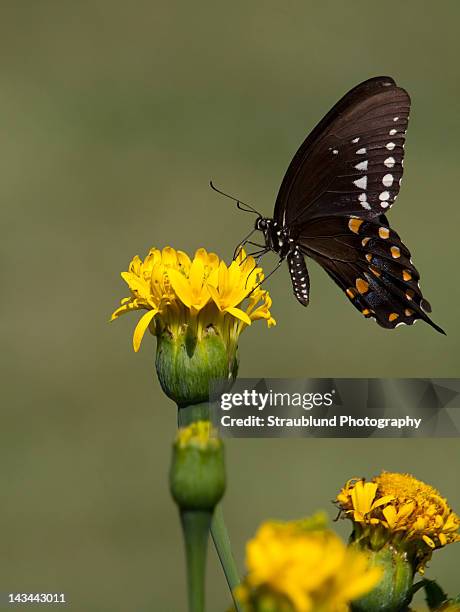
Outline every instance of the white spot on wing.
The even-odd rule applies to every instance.
[[[390,193],[388,191],[384,191],[379,194],[379,200],[384,201],[384,200],[388,200],[390,197]]]
[[[351,142],[353,143],[355,143],[359,142],[359,137],[354,138]]]
[[[387,142],[386,148],[391,151],[392,150],[394,149],[396,145],[395,144],[394,142],[389,142],[388,144]]]
[[[368,168],[368,160],[365,160],[355,165],[355,169],[360,170],[366,171]]]
[[[396,129],[392,129],[389,131],[389,135],[392,136],[396,134],[397,132],[397,130]]]
[[[394,117],[393,120],[394,122],[398,121],[399,117]]]
[[[383,177],[382,181],[383,185],[387,187],[390,187],[393,183],[394,179],[392,174],[387,174]]]
[[[371,206],[370,205],[367,201],[367,198],[366,193],[363,193],[358,196],[358,199],[362,207],[367,210],[371,210]]]
[[[384,160],[384,165],[389,168],[393,168],[395,164],[395,160],[393,157],[389,157]]]
[[[364,191],[367,187],[367,176],[364,176],[359,179],[355,181],[353,181],[354,185],[355,185],[359,188],[363,189]]]
[[[365,149],[364,147],[356,151],[356,154],[360,154],[359,155],[367,153],[366,152],[366,147]]]
[[[338,153],[338,150],[336,149],[335,149],[331,152],[335,155],[339,154]]]

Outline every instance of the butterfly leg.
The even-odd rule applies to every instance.
[[[248,244],[252,246],[258,247],[259,249],[263,249],[268,251],[266,244],[261,244],[251,241],[247,241],[246,245],[247,244]]]
[[[253,273],[258,267],[260,261],[265,254],[269,252],[270,249],[265,248],[260,251],[254,252],[255,253],[250,253],[240,262],[240,266],[248,257],[252,256],[256,256],[257,258],[253,267],[249,274],[248,274],[245,285],[246,287],[250,277]]]
[[[256,230],[255,227],[236,247],[233,254],[233,260],[235,260],[240,252],[249,241],[249,239],[253,234]]]
[[[280,258],[275,268],[271,270],[271,272],[260,281],[249,293],[246,297],[248,297],[269,278],[277,271],[283,262],[285,258]]]
[[[244,258],[240,260],[239,264],[240,266],[250,257],[258,257],[255,268],[256,267],[262,256],[266,254],[266,253],[270,250],[265,247],[264,247],[260,249],[246,254]],[[260,245],[255,245],[258,246],[262,246]]]

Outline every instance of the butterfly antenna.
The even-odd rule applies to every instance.
[[[248,204],[243,202],[237,198],[224,192],[216,187],[211,180],[210,182],[210,186],[213,190],[222,195],[230,199],[231,199],[237,203],[237,208],[245,212],[248,212],[256,214],[260,217],[262,217],[261,213],[258,212],[255,208]]]

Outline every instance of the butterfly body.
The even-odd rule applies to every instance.
[[[386,215],[398,197],[403,171],[404,146],[410,107],[410,96],[389,77],[376,77],[359,84],[344,96],[319,123],[302,144],[292,160],[282,181],[275,205],[273,218],[258,217],[254,228],[263,232],[265,252],[271,250],[278,254],[280,262],[287,259],[295,297],[305,307],[309,300],[309,278],[304,256],[314,259],[338,285],[357,309],[367,318],[374,318],[380,326],[391,329],[402,324],[411,325],[420,318],[440,332],[445,333],[426,315],[432,309],[422,295],[419,284],[419,274],[412,261],[410,252],[390,225]]]
[[[296,237],[291,236],[289,227],[283,227],[271,218],[260,217],[256,220],[255,229],[263,233],[266,247],[278,255],[281,260],[287,259],[295,297],[302,305],[307,306],[309,302],[309,278],[308,271],[302,251],[300,249]]]

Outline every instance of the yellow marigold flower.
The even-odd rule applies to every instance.
[[[167,247],[162,250],[152,249],[143,262],[137,255],[132,261],[127,271],[121,275],[128,285],[131,295],[121,301],[121,305],[112,315],[112,321],[125,313],[137,310],[146,311],[137,323],[133,337],[133,348],[137,352],[147,329],[158,338],[156,364],[160,382],[165,392],[181,406],[207,401],[209,393],[209,384],[212,379],[232,379],[236,376],[238,363],[237,355],[238,339],[241,332],[254,321],[264,319],[269,327],[277,324],[270,312],[272,302],[268,292],[259,285],[264,278],[262,269],[257,266],[253,258],[241,251],[235,261],[228,265],[213,253],[209,253],[203,248],[197,250],[192,261],[186,253]]]
[[[378,582],[382,574],[379,568],[370,569],[365,555],[357,551],[349,549],[336,534],[325,528],[321,520],[316,517],[310,520],[286,522],[265,522],[259,529],[254,539],[248,542],[246,555],[247,575],[241,586],[237,588],[236,595],[245,612],[252,612],[262,608],[261,602],[271,602],[274,610],[288,610],[292,612],[308,612],[312,611],[333,612],[340,612],[348,610],[351,601],[371,590]]]
[[[409,605],[413,596],[413,585],[416,572],[422,573],[434,549],[459,540],[460,519],[451,510],[446,501],[436,489],[407,474],[383,472],[368,482],[363,479],[350,479],[336,497],[343,518],[349,518],[354,524],[349,546],[366,553],[371,565],[383,569],[382,579],[372,591],[354,603],[352,608],[358,612],[372,612],[377,609],[387,612],[404,609]]]
[[[147,310],[137,324],[133,338],[134,351],[138,352],[143,336],[148,328],[157,335],[167,326],[171,331],[185,325],[195,325],[199,336],[211,324],[223,330],[228,338],[236,340],[243,329],[257,319],[265,319],[269,327],[277,323],[270,314],[271,301],[268,292],[258,286],[264,277],[261,268],[257,267],[253,257],[247,257],[244,251],[240,252],[237,259],[228,266],[213,253],[209,253],[203,248],[196,251],[193,261],[183,252],[166,246],[162,251],[152,248],[143,262],[137,255],[130,264],[128,271],[121,274],[131,292],[131,297],[122,299],[121,306],[113,312],[111,321],[132,310]]]
[[[407,474],[383,472],[369,483],[360,478],[348,481],[337,497],[337,502],[344,516],[350,518],[364,529],[373,526],[384,527],[383,538],[396,540],[401,543],[412,543],[417,549],[418,565],[416,569],[421,571],[431,556],[431,551],[451,543],[459,541],[460,518],[450,509],[446,501],[436,489]]]

